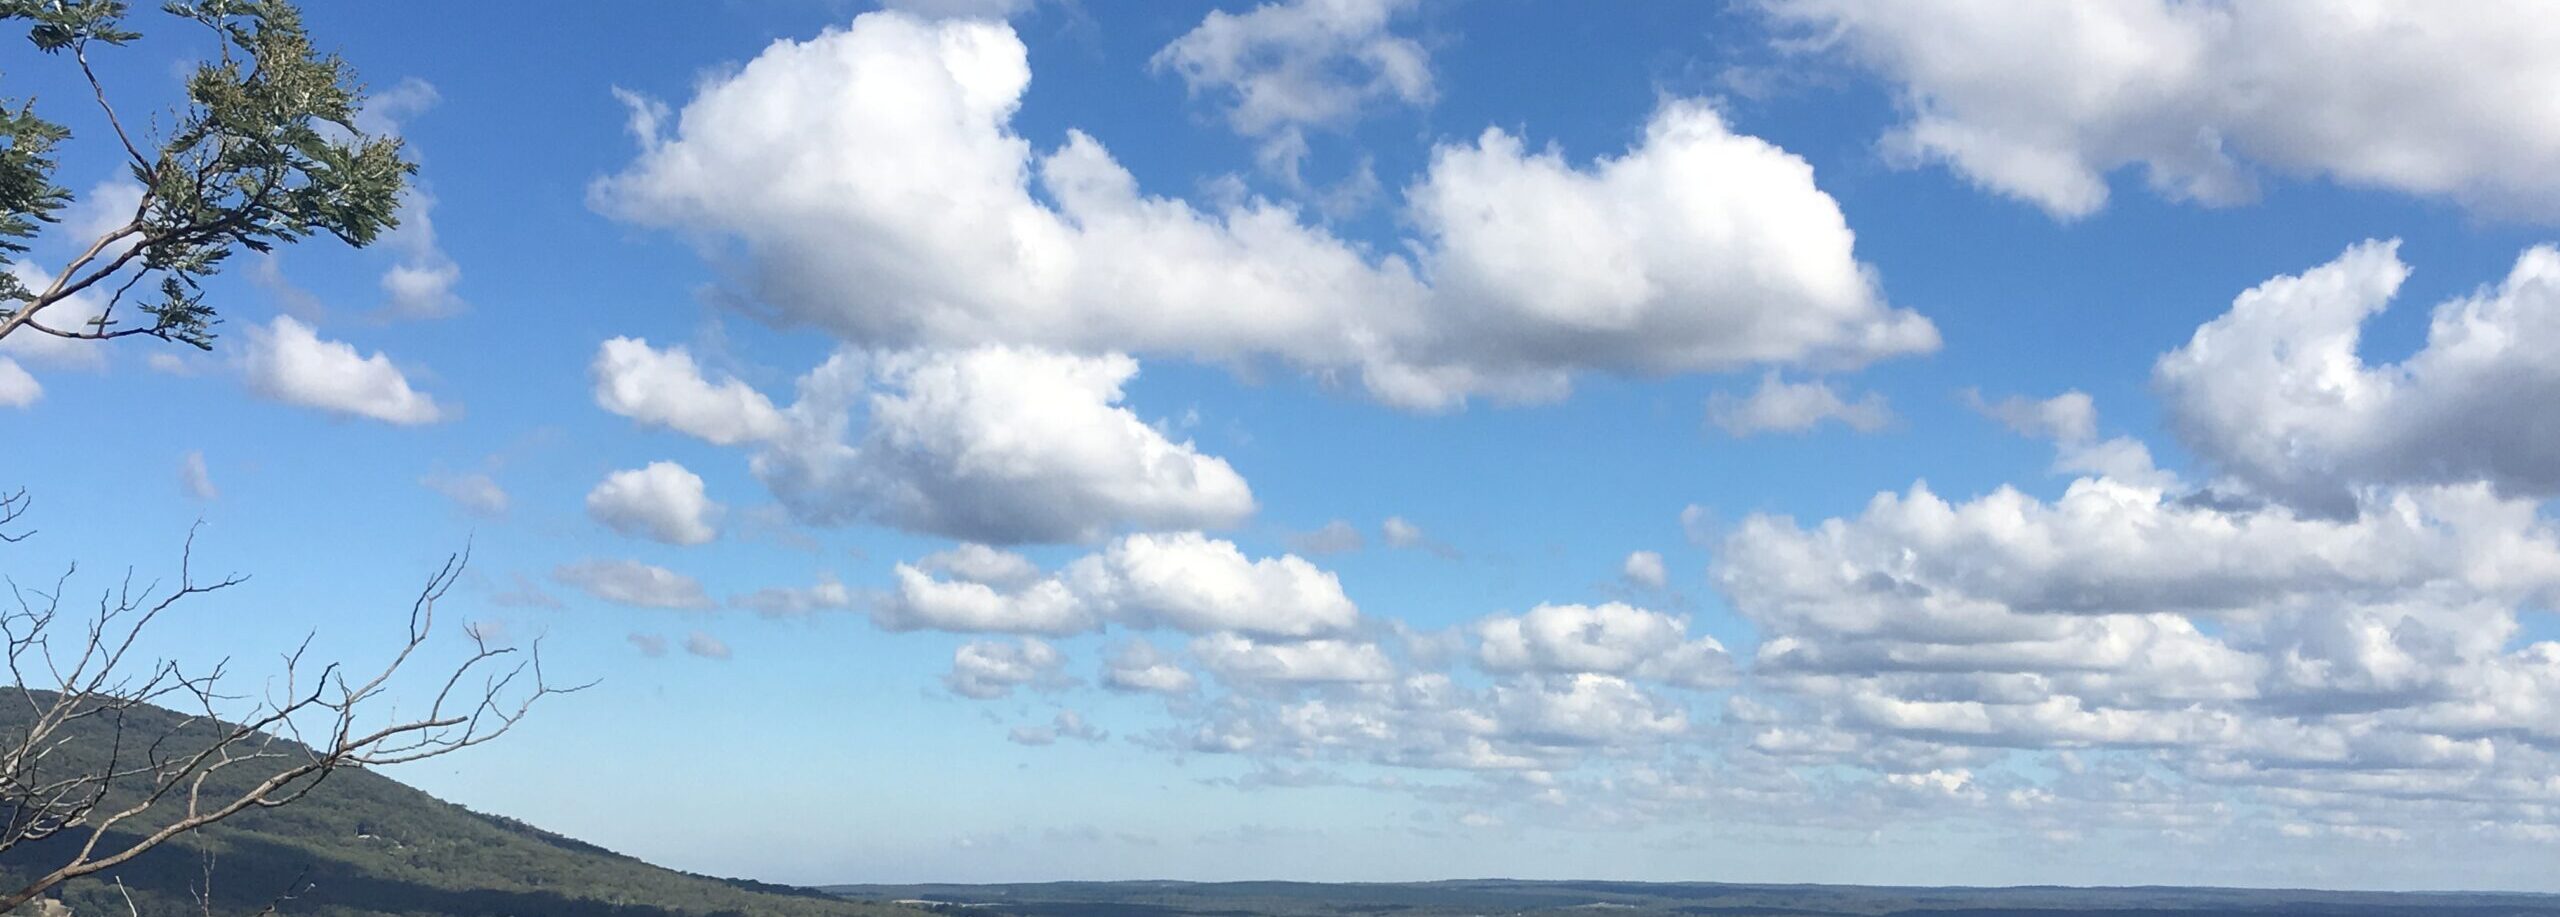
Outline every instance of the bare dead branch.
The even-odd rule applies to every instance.
[[[71,880],[113,869],[156,847],[248,810],[287,806],[305,798],[339,769],[376,767],[437,757],[497,739],[512,730],[539,700],[589,686],[551,684],[543,674],[538,639],[524,648],[496,646],[466,628],[469,650],[436,684],[422,712],[398,713],[392,686],[430,644],[438,604],[458,582],[469,560],[469,548],[452,555],[418,587],[401,638],[384,663],[358,674],[337,663],[310,660],[310,637],[280,656],[281,669],[260,693],[234,694],[221,690],[229,659],[197,670],[163,658],[145,662],[133,654],[144,632],[183,601],[246,583],[238,574],[204,582],[195,575],[192,527],[180,554],[175,585],[136,581],[131,571],[100,594],[94,611],[75,620],[61,613],[76,566],[44,589],[23,587],[12,578],[0,607],[0,649],[19,697],[1,700],[0,765],[0,853],[25,843],[63,836],[79,842],[67,861],[0,897],[2,914]],[[16,519],[27,503],[22,492],[0,499],[0,525]],[[272,913],[295,892],[289,889],[259,913]]]

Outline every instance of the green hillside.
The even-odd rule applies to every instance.
[[[341,770],[301,801],[279,809],[248,811],[188,838],[176,840],[108,874],[72,882],[60,894],[80,917],[128,913],[118,879],[144,914],[202,913],[192,891],[205,883],[207,853],[211,855],[215,914],[251,914],[288,889],[297,892],[277,913],[331,917],[708,917],[712,915],[773,915],[777,917],[882,917],[918,912],[889,905],[849,902],[801,889],[678,873],[501,817],[475,813],[369,771]],[[108,723],[90,720],[48,773],[95,765],[108,752]],[[65,861],[66,837],[0,854],[0,870],[19,877]],[[0,741],[24,729],[29,706],[17,688],[0,688]],[[153,709],[127,714],[126,735],[156,735],[180,721],[173,713]],[[251,777],[244,773],[214,784],[244,789]]]

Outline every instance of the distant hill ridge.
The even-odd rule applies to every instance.
[[[202,913],[192,889],[204,883],[205,853],[213,855],[214,914],[250,914],[283,892],[299,889],[277,912],[292,917],[885,917],[919,914],[910,908],[842,900],[811,889],[679,873],[511,819],[474,812],[365,769],[337,771],[309,796],[284,808],[246,811],[195,836],[171,842],[110,873],[68,884],[60,895],[78,917],[127,914],[127,906],[113,881],[120,879],[143,915]],[[0,854],[0,872],[14,879],[63,862],[71,838],[59,837]],[[61,756],[61,773],[104,760],[109,724],[84,720]],[[0,738],[22,730],[29,716],[26,691],[0,687]],[[149,707],[128,713],[127,734],[154,734],[183,722],[174,712]],[[220,776],[208,786],[238,792],[256,777],[244,773]]]
[[[1484,917],[1488,915],[1541,915],[1545,917],[2066,917],[2077,915],[2124,917],[2560,917],[2560,895],[2489,892],[2362,892],[2165,887],[2080,888],[2053,886],[1981,888],[1478,879],[1399,883],[1324,883],[1277,881],[1205,882],[1156,881],[826,886],[829,892],[860,900],[938,902],[949,912],[979,917]]]

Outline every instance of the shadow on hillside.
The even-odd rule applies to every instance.
[[[552,917],[749,917],[738,910],[679,910],[648,902],[616,902],[529,890],[501,890],[476,887],[493,877],[454,874],[450,886],[365,874],[358,865],[303,848],[252,835],[226,833],[213,867],[215,912],[250,913],[288,889],[297,889],[281,912],[297,914],[433,914],[454,917],[514,917],[519,914]],[[75,902],[122,894],[111,889],[117,880],[142,906],[143,913],[197,911],[196,891],[205,881],[206,865],[197,847],[174,844],[162,846],[112,871],[72,884],[64,898]],[[63,861],[70,852],[66,838],[12,849],[6,858],[10,865]],[[133,839],[110,834],[108,845]]]

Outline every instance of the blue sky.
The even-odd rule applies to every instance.
[[[398,131],[422,164],[403,233],[365,251],[305,244],[223,274],[217,348],[0,346],[0,444],[43,537],[10,548],[13,577],[165,571],[197,518],[199,566],[254,574],[161,632],[165,654],[263,660],[307,631],[351,660],[390,645],[405,597],[445,554],[469,544],[473,570],[445,614],[542,647],[550,670],[600,684],[548,703],[508,740],[396,774],[438,794],[681,868],[796,882],[1171,878],[1407,879],[1482,876],[1945,883],[2206,883],[2547,889],[2560,818],[2560,642],[2547,610],[2560,556],[2543,504],[2560,489],[2560,438],[2532,410],[2560,387],[2538,356],[2560,341],[2560,190],[2548,18],[2520,5],[2460,18],[2420,5],[1621,4],[1309,1],[1230,5],[726,3],[638,15],[565,5],[318,6],[310,24],[377,92],[369,129]],[[171,33],[118,53],[105,76],[118,94],[173,101],[189,39]],[[75,99],[64,64],[20,48],[2,63],[15,95]],[[116,177],[104,147],[75,141],[62,177],[85,196]],[[20,261],[40,270],[77,250],[69,228]]]

